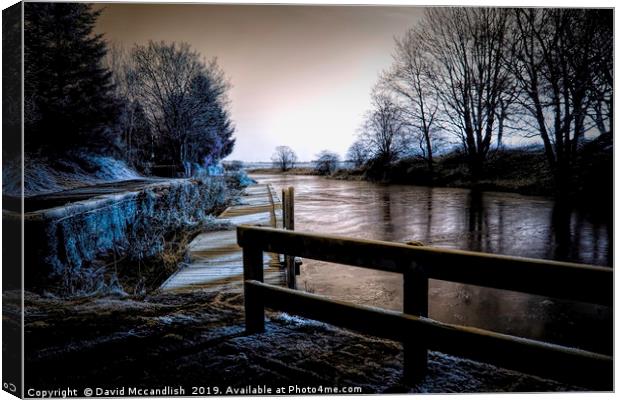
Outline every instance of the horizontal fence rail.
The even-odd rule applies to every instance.
[[[611,268],[572,263],[482,253],[466,251],[413,246],[389,242],[371,240],[347,238],[337,236],[285,231],[272,228],[242,226],[238,228],[238,243],[242,248],[250,247],[276,253],[291,254],[301,257],[362,267],[396,273],[402,273],[412,266],[421,269],[428,278],[508,290],[610,306],[613,301],[613,272]]]
[[[288,231],[261,227],[239,226],[237,230],[238,243],[243,249],[246,328],[249,333],[264,331],[264,307],[300,315],[369,334],[403,342],[405,376],[416,379],[421,378],[426,369],[427,348],[520,371],[548,377],[601,390],[612,390],[613,358],[609,356],[567,347],[474,328],[442,323],[427,318],[429,278],[515,291],[611,306],[613,295],[613,273],[611,268],[463,251],[411,246],[394,243]],[[403,274],[404,293],[402,313],[330,300],[324,297],[264,284],[262,257],[263,251],[279,253]]]
[[[377,308],[357,305],[331,300],[321,296],[274,286],[255,281],[246,281],[253,294],[261,297],[265,307],[271,308],[313,319],[372,335],[399,341],[413,340],[425,343],[429,349],[490,363],[502,367],[561,380],[575,384],[583,384],[598,388],[608,388],[612,378],[612,357],[586,351],[479,329],[443,323],[429,319]]]

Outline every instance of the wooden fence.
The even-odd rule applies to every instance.
[[[434,279],[508,290],[603,305],[611,307],[613,300],[613,273],[611,268],[463,251],[411,246],[402,244],[289,231],[262,227],[238,226],[237,231],[238,243],[243,249],[246,328],[249,333],[264,332],[264,307],[287,312],[369,334],[404,342],[404,372],[407,377],[418,379],[424,375],[427,362],[427,348],[541,376],[548,377],[598,390],[613,390],[613,358],[607,355],[474,328],[438,322],[427,318],[428,308],[428,279]],[[263,255],[265,251],[403,274],[404,294],[402,313],[330,300],[324,297],[263,283]]]
[[[283,228],[287,230],[294,230],[294,218],[295,214],[294,209],[294,187],[289,187],[282,190],[282,218]],[[292,289],[296,289],[296,275],[298,275],[299,266],[296,264],[295,256],[291,255],[284,255],[284,262],[287,278],[287,286]]]

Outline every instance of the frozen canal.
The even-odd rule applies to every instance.
[[[487,192],[475,193],[467,189],[425,187],[398,185],[384,185],[366,182],[332,180],[314,176],[266,175],[251,175],[261,183],[271,183],[279,194],[282,187],[295,186],[295,230],[328,233],[363,238],[401,242],[415,240],[433,246],[546,259],[563,260],[600,265],[611,265],[612,257],[610,247],[612,231],[611,218],[577,210],[563,208],[546,198],[507,193]],[[612,313],[607,308],[467,285],[430,280],[429,317],[440,321],[472,326],[609,353],[612,347]],[[337,299],[398,310],[402,310],[402,279],[401,275],[326,263],[305,259],[297,288]]]

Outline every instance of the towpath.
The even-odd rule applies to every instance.
[[[24,200],[24,208],[25,212],[29,212],[47,209],[81,201],[85,201],[97,197],[107,195],[139,191],[160,185],[165,185],[172,181],[178,181],[183,179],[173,178],[142,178],[128,180],[111,182],[85,186],[76,187],[76,188],[26,197]],[[3,196],[3,208],[19,210],[21,202],[20,197]]]
[[[228,207],[217,219],[223,222],[229,222],[234,229],[224,231],[206,232],[199,235],[189,244],[190,261],[163,283],[161,289],[166,291],[221,284],[241,279],[243,273],[242,254],[241,248],[237,244],[235,226],[242,224],[247,224],[274,227],[282,227],[280,199],[270,185],[258,184],[245,189],[238,204]],[[276,284],[284,283],[285,276],[279,264],[279,258],[278,254],[264,253],[265,281]]]

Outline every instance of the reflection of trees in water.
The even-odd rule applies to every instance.
[[[313,177],[294,177],[284,175],[271,180],[277,187],[296,186],[296,212],[300,227],[313,230],[393,241],[417,240],[426,244],[477,251],[605,265],[611,264],[613,235],[609,210],[604,207],[592,207],[576,208],[568,204],[541,198],[472,190],[377,184],[365,182],[334,181]]]
[[[390,186],[383,186],[379,189],[381,190],[380,197],[380,206],[382,218],[382,222],[381,226],[383,231],[382,233],[384,238],[383,240],[390,241],[395,241],[394,234],[395,228],[391,208],[392,204],[391,199]]]
[[[427,245],[433,245],[433,218],[438,217],[440,221],[445,216],[441,207],[437,207],[435,194],[436,188],[430,187],[418,187],[416,191],[404,190],[397,186],[382,187],[379,197],[380,203],[379,212],[382,224],[380,240],[401,242],[412,241],[419,241]],[[370,207],[376,207],[373,203]],[[439,212],[439,216],[433,214]]]
[[[484,247],[490,252],[488,240],[490,235],[487,234],[488,226],[488,220],[486,211],[484,204],[483,194],[481,191],[472,189],[467,196],[465,214],[467,221],[468,232],[467,239],[467,246],[466,248],[472,251],[485,251],[483,248],[483,238],[486,237],[486,242]]]
[[[532,220],[531,210],[526,206],[502,199],[497,199],[477,190],[471,190],[466,197],[464,217],[467,231],[466,239],[462,247],[469,250],[501,254],[515,254],[559,260],[607,265],[611,265],[612,258],[609,243],[612,243],[612,233],[605,215],[593,215],[592,211],[579,209],[569,202],[559,200],[549,204],[550,219],[548,224],[533,221],[531,226],[525,221]],[[532,230],[531,235],[523,236],[520,241],[513,236],[517,229],[523,231]],[[515,221],[514,213],[523,213],[522,218],[511,224],[509,221]],[[541,242],[530,242],[537,237]],[[524,254],[519,254],[521,249]]]
[[[467,220],[468,236],[468,240],[466,249],[473,251],[478,251],[501,254],[508,253],[504,247],[504,238],[510,234],[506,232],[510,227],[504,225],[504,214],[506,207],[505,201],[501,199],[492,201],[487,201],[484,193],[478,190],[471,190],[468,194],[466,202],[465,213]]]
[[[612,223],[613,219],[613,209],[603,205],[598,209],[594,209],[589,213],[584,213],[584,217],[586,220],[585,224],[590,225],[591,229],[592,251],[592,259],[597,261],[597,263],[603,264],[611,266],[613,259],[613,227]]]
[[[498,201],[496,206],[497,210],[497,216],[498,216],[497,220],[498,228],[497,243],[497,247],[496,252],[502,254],[504,253],[504,239],[507,235],[505,234],[504,225],[504,213],[506,206],[505,202],[502,200]]]
[[[590,234],[586,235],[586,239],[591,241],[591,251],[588,257],[598,264],[612,265],[613,257],[613,226],[611,223],[613,215],[613,211],[603,205],[600,209],[592,209],[587,212],[580,213],[584,219],[583,225],[587,226],[590,230]],[[581,250],[583,251],[583,245]]]
[[[613,229],[606,222],[594,221],[591,226],[592,254],[591,258],[594,260],[600,260],[600,262],[610,266],[612,265],[613,255],[613,245],[608,245],[613,243]],[[611,216],[607,218],[611,220]]]
[[[434,188],[430,187],[427,187],[426,194],[426,221],[425,232],[423,240],[422,240],[424,244],[432,243],[432,226],[433,208],[434,198],[433,196],[434,192]]]
[[[554,249],[553,254],[553,258],[557,260],[566,260],[570,259],[569,255],[573,246],[578,247],[578,243],[573,243],[571,232],[571,222],[572,210],[570,206],[562,201],[557,201],[553,208],[551,219],[551,230],[552,234],[549,238],[549,246]]]
[[[554,251],[549,256],[554,259],[607,265],[611,265],[612,255],[609,243],[612,243],[612,232],[604,218],[610,218],[599,215],[588,215],[593,213],[577,209],[572,205],[564,201],[556,201],[553,207],[550,224],[551,228],[547,246]]]

